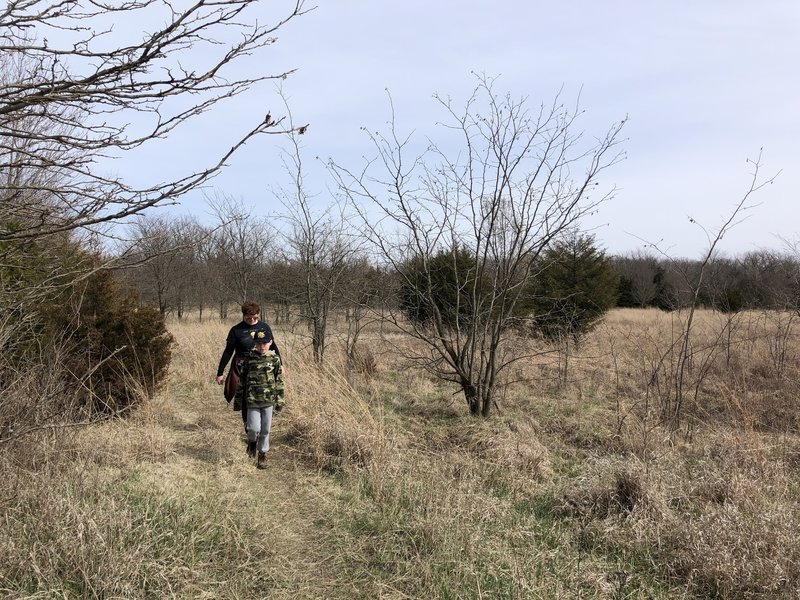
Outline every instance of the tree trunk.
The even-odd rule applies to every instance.
[[[313,324],[312,343],[314,359],[317,364],[322,364],[324,355],[325,345],[325,330],[324,325],[315,321]]]
[[[481,405],[477,387],[468,381],[462,380],[461,384],[469,409],[471,415],[476,416],[480,414]]]
[[[481,408],[481,416],[486,417],[490,417],[492,402],[493,398],[491,393],[487,392],[483,396],[481,400],[482,407]]]

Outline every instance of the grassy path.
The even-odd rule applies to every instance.
[[[343,490],[332,478],[320,474],[302,462],[302,458],[286,441],[286,415],[275,415],[267,470],[256,470],[254,460],[247,458],[241,420],[222,399],[221,389],[205,376],[208,370],[191,369],[192,361],[173,369],[166,387],[154,402],[152,415],[143,426],[150,430],[146,439],[157,439],[165,452],[162,460],[138,460],[133,465],[146,486],[184,502],[192,502],[199,498],[218,505],[221,519],[235,524],[243,531],[240,542],[242,558],[249,566],[243,578],[263,577],[268,583],[260,587],[269,589],[268,598],[351,598],[359,594],[342,574],[340,560],[332,530],[326,524]],[[244,591],[253,587],[249,581],[229,581],[230,596],[253,597]],[[235,567],[228,570],[234,580],[237,576]]]
[[[211,408],[204,403],[200,410],[187,407],[181,409],[179,418],[166,425],[164,432],[174,451],[168,461],[157,463],[140,463],[143,478],[167,494],[190,500],[198,494],[217,499],[226,512],[225,518],[254,527],[257,539],[241,539],[242,553],[250,560],[263,563],[263,575],[272,583],[270,597],[314,598],[353,597],[346,582],[338,581],[337,555],[330,550],[329,532],[323,526],[325,515],[330,512],[340,491],[335,483],[308,469],[285,442],[281,423],[276,419],[268,470],[257,470],[252,459],[246,457],[239,417],[231,411],[223,411],[222,406]],[[264,546],[268,552],[267,557],[259,555]]]

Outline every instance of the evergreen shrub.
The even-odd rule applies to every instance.
[[[130,291],[123,291],[117,278],[109,270],[98,270],[69,290],[70,299],[50,308],[47,317],[51,337],[63,340],[67,353],[68,369],[81,387],[83,399],[86,405],[103,414],[116,414],[152,397],[167,374],[172,354],[173,337],[168,333],[163,317],[156,307],[139,305],[137,293]]]

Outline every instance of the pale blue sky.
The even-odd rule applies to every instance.
[[[400,129],[434,137],[436,121],[445,116],[432,98],[434,92],[464,100],[475,83],[470,70],[499,76],[495,89],[528,96],[533,104],[550,101],[563,86],[563,99],[573,100],[579,92],[586,114],[581,123],[587,134],[602,134],[613,122],[629,116],[624,132],[627,160],[606,173],[602,183],[619,187],[615,198],[603,206],[593,223],[599,241],[613,254],[643,246],[637,237],[657,241],[674,255],[695,256],[706,246],[703,233],[688,222],[689,215],[710,228],[718,227],[748,187],[750,168],[745,159],[755,158],[762,147],[764,176],[783,170],[775,182],[756,197],[760,205],[724,239],[722,250],[729,254],[782,245],[776,236],[793,237],[800,231],[796,221],[800,178],[800,3],[793,0],[748,1],[726,0],[651,2],[629,0],[556,2],[496,0],[492,2],[320,0],[315,10],[288,25],[274,45],[246,66],[274,72],[298,68],[284,83],[296,121],[311,124],[303,142],[308,164],[316,155],[354,166],[370,146],[359,127],[382,128],[389,114],[386,89],[392,94]],[[245,147],[213,185],[267,214],[278,210],[268,188],[282,184],[276,137],[266,137]],[[274,117],[282,110],[269,83],[215,116],[214,123],[177,137],[168,151],[175,168],[219,143],[270,109]],[[311,187],[325,196],[324,172],[314,167],[307,176]],[[165,157],[153,152],[143,167],[153,174],[163,168]],[[263,3],[264,17],[269,17],[280,3]],[[197,198],[187,199],[186,208],[201,213]]]

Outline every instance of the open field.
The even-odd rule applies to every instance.
[[[516,365],[490,419],[470,418],[462,395],[405,363],[402,349],[411,342],[377,326],[363,333],[359,349],[376,371],[347,370],[334,333],[324,369],[316,368],[301,328],[273,326],[287,365],[287,410],[275,418],[269,470],[258,472],[245,456],[239,417],[227,408],[213,376],[229,323],[184,321],[169,326],[178,343],[168,383],[155,400],[124,420],[31,435],[1,453],[0,595],[19,598],[800,598],[800,381],[800,352],[792,315],[772,313],[699,314],[682,378],[679,382],[681,316],[652,310],[613,311],[577,351],[555,352],[520,337],[533,357]],[[671,431],[660,425],[665,408],[675,410],[676,386],[681,388],[680,426]]]

